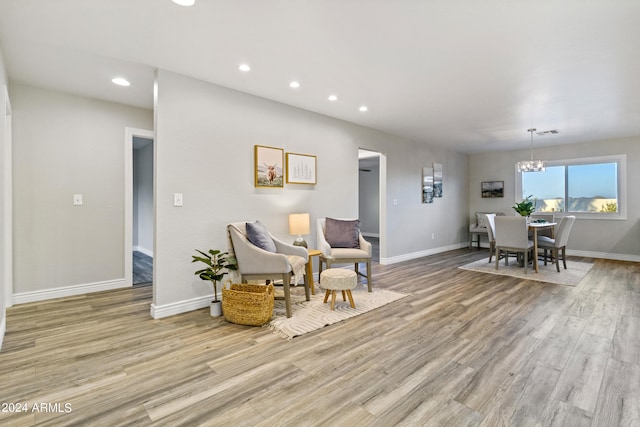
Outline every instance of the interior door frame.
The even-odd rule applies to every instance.
[[[125,186],[124,193],[124,264],[124,278],[125,286],[133,286],[133,262],[132,258],[133,246],[133,150],[133,141],[134,137],[138,137],[155,140],[155,131],[126,127],[125,132],[124,163],[124,182]]]
[[[5,308],[11,307],[13,303],[13,235],[12,231],[13,227],[12,214],[12,110],[7,86],[4,84],[5,111],[2,118],[4,121],[4,126],[3,153],[2,157],[3,161],[2,168],[2,225],[2,257],[1,264],[3,289],[0,290],[3,294],[4,304]]]

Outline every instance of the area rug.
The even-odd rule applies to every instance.
[[[524,268],[519,266],[515,260],[510,260],[509,266],[505,266],[503,260],[500,261],[498,270],[495,270],[495,260],[488,264],[488,257],[483,259],[458,267],[462,269],[482,272],[492,274],[516,277],[524,279],[570,286],[577,286],[593,266],[591,263],[568,261],[566,270],[560,264],[560,273],[557,272],[555,264],[548,263],[545,267],[543,262],[539,262],[539,272],[537,273],[531,268],[527,268],[527,273],[524,272]]]
[[[304,295],[304,289],[300,287],[293,288],[291,297],[292,317],[287,319],[284,300],[275,300],[274,313],[271,321],[266,325],[279,335],[289,340],[297,336],[328,326],[373,310],[380,307],[408,296],[409,295],[398,292],[374,288],[373,292],[368,292],[366,285],[359,285],[352,293],[356,309],[351,308],[348,301],[343,301],[341,293],[337,293],[336,298],[335,311],[330,310],[330,297],[327,303],[323,303],[325,291],[316,285],[316,294],[311,296],[311,301],[306,301]]]

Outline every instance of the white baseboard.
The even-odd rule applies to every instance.
[[[151,304],[150,312],[152,319],[158,319],[195,310],[207,307],[209,307],[212,298],[211,294],[206,296],[191,299],[162,305]]]
[[[626,254],[602,252],[591,251],[575,250],[567,249],[567,256],[574,256],[592,258],[596,258],[623,261],[640,262],[640,255]],[[479,246],[484,249],[488,249],[490,245],[483,243]],[[408,257],[406,255],[392,258],[394,260],[397,258],[401,258]],[[474,243],[472,247],[473,249],[477,249],[477,245]],[[462,247],[468,246],[468,243],[465,243]],[[413,259],[418,257],[406,258],[408,259]],[[401,261],[395,261],[389,263],[399,262]],[[403,262],[405,259],[401,259]]]
[[[387,265],[415,259],[424,257],[457,249],[463,248],[468,246],[468,242],[461,242],[459,243],[450,245],[442,247],[430,249],[402,255],[392,257],[384,258],[381,257],[379,263],[382,265]]]
[[[606,259],[612,260],[625,261],[640,262],[640,255],[625,254],[613,253],[601,252],[589,251],[573,250],[567,249],[567,256],[575,256]]]
[[[2,313],[3,315],[2,320],[0,323],[0,350],[1,352],[4,336],[5,336],[6,328],[6,311]]]
[[[13,294],[13,301],[14,305],[51,299],[79,295],[88,293],[130,287],[126,285],[124,278],[114,280],[84,284],[63,287],[50,289]]]
[[[137,251],[142,253],[148,256],[153,257],[153,250],[147,249],[140,246],[134,246],[133,249],[133,251]]]

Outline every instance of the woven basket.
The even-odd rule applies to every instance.
[[[222,289],[222,308],[223,314],[227,321],[238,324],[244,325],[259,326],[268,322],[271,318],[273,312],[274,302],[274,289],[272,284],[267,285],[241,284],[232,284],[228,281]],[[227,288],[227,284],[230,284],[230,288]]]

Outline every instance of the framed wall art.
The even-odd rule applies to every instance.
[[[438,163],[433,163],[433,197],[438,198],[443,197],[443,168],[442,164]]]
[[[504,181],[486,181],[481,183],[481,194],[482,198],[500,198],[504,197]]]
[[[284,187],[284,149],[265,146],[255,145],[254,150],[254,163],[255,187]]]
[[[424,167],[422,170],[422,203],[433,203],[434,195],[434,188],[433,183],[434,185],[433,168],[431,167]]]
[[[286,153],[286,182],[293,184],[309,184],[314,185],[317,183],[316,156],[296,153]]]

